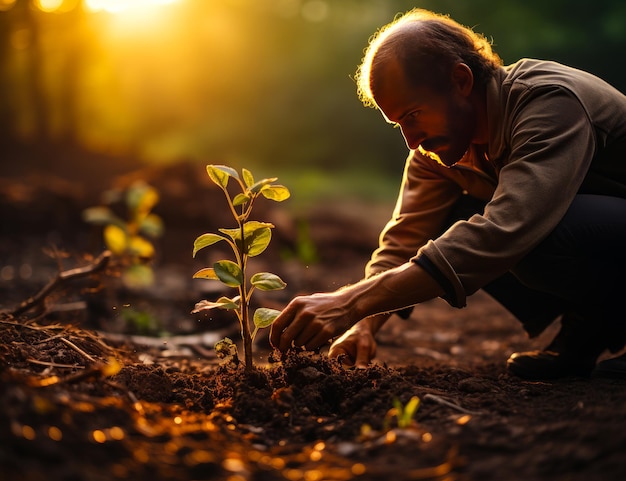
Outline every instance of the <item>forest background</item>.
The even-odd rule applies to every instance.
[[[621,61],[626,45],[626,4],[620,0],[505,0],[497,2],[482,0],[79,0],[0,0],[0,174],[14,175],[30,164],[55,173],[54,150],[76,148],[124,160],[129,170],[136,165],[185,161],[228,164],[278,176],[298,194],[294,201],[306,202],[334,191],[392,204],[407,151],[399,132],[384,123],[379,113],[360,105],[352,78],[371,34],[399,13],[418,6],[446,14],[494,40],[494,47],[507,65],[523,57],[552,59],[593,72],[626,92],[626,69]],[[33,155],[32,146],[42,147],[49,155]]]

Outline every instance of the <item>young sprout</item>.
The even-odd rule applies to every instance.
[[[413,396],[404,407],[398,398],[394,398],[393,403],[394,407],[387,412],[384,423],[385,431],[387,431],[391,422],[391,419],[395,418],[397,427],[400,429],[406,429],[410,427],[413,421],[415,414],[419,408],[420,400],[417,396]]]
[[[218,229],[220,233],[207,233],[200,236],[194,241],[193,256],[200,250],[221,241],[227,242],[233,252],[234,260],[220,260],[211,267],[203,268],[194,274],[193,278],[217,280],[229,287],[236,289],[238,294],[232,298],[224,296],[215,301],[202,300],[196,304],[193,313],[218,308],[235,311],[240,324],[244,351],[245,369],[252,370],[252,343],[259,329],[270,326],[281,311],[258,307],[252,318],[252,329],[249,311],[250,300],[254,290],[271,291],[285,288],[286,284],[280,277],[273,273],[265,272],[256,273],[248,278],[247,265],[249,257],[257,256],[265,251],[271,240],[271,229],[275,226],[270,223],[249,220],[255,201],[261,196],[280,203],[290,197],[290,192],[285,186],[274,184],[277,178],[268,178],[256,182],[250,170],[242,169],[241,177],[236,170],[224,165],[209,165],[205,168],[210,178],[225,194],[229,208],[237,224],[236,228],[224,228]],[[228,185],[231,178],[235,180],[241,191],[232,197],[228,190]],[[227,342],[216,346],[222,354],[231,353],[232,349]]]

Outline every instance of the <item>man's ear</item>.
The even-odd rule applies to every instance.
[[[459,94],[466,97],[470,95],[473,89],[474,83],[473,74],[470,68],[466,64],[462,63],[457,63],[452,70],[452,84],[454,89],[456,89]]]

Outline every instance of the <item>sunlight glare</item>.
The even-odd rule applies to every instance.
[[[40,10],[45,13],[65,13],[71,11],[77,7],[78,0],[34,0],[34,6]],[[6,0],[0,0],[0,4],[3,1],[8,1]]]
[[[143,8],[170,4],[175,2],[178,0],[86,0],[85,4],[88,10],[94,12],[105,11],[109,13],[120,13],[132,10],[138,10]],[[51,2],[55,0],[47,0]]]
[[[39,9],[45,12],[52,12],[57,10],[63,5],[63,0],[37,0],[36,4]]]
[[[13,7],[16,2],[16,0],[0,0],[0,11],[7,11]]]

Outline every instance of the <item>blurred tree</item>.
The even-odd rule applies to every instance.
[[[0,0],[0,87],[3,93],[0,103],[0,136],[43,141],[63,141],[101,150],[126,153],[147,160],[164,162],[187,158],[260,168],[345,170],[364,169],[398,178],[406,151],[398,131],[385,126],[377,112],[359,105],[352,77],[370,35],[397,14],[415,6],[414,1],[398,0],[177,0],[167,5],[156,5],[115,13],[93,10],[94,0]],[[626,4],[620,0],[596,0],[591,7],[586,0],[510,0],[494,1],[421,0],[419,6],[447,14],[494,39],[496,48],[507,64],[521,57],[549,58],[592,71],[626,91],[626,71],[619,60],[626,45]],[[43,5],[59,5],[55,11],[42,11]]]

